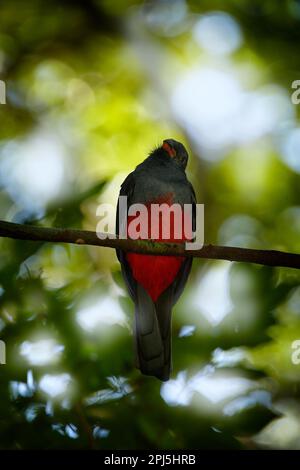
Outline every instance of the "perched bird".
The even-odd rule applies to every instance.
[[[122,273],[130,295],[135,305],[135,325],[134,329],[135,339],[136,365],[143,374],[154,376],[163,381],[169,380],[171,368],[171,318],[172,308],[182,293],[191,269],[192,259],[180,256],[163,256],[128,253],[117,249],[117,255],[121,265]],[[188,154],[183,144],[172,139],[166,139],[160,147],[155,149],[133,172],[129,174],[121,186],[120,196],[127,196],[127,202],[128,208],[133,204],[144,204],[150,213],[151,206],[155,204],[180,205],[188,204],[194,208],[196,203],[195,193],[185,174],[188,158]],[[168,221],[170,234],[168,238],[164,238],[162,233],[165,228],[162,224],[167,222],[159,216],[153,221],[150,217],[140,223],[142,229],[149,228],[148,236],[150,240],[150,220],[157,230],[157,235],[154,239],[160,241],[173,241],[178,243],[192,238],[186,235],[186,230],[191,234],[195,224],[195,213],[193,209],[189,218],[183,216],[182,223],[189,226],[184,230],[179,240],[176,234],[178,219],[171,213]],[[120,216],[118,203],[116,222],[116,231],[119,236],[120,224],[124,223],[126,217],[128,230],[134,216],[128,216],[128,212]]]

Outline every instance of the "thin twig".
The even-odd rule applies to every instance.
[[[105,238],[99,238],[97,232],[73,229],[49,228],[11,223],[11,222],[0,221],[0,237],[6,237],[16,239],[46,242],[65,243],[70,243],[80,245],[90,245],[106,247],[137,253],[167,256],[181,256],[194,257],[206,259],[214,259],[252,263],[270,266],[286,267],[300,269],[300,254],[284,252],[272,250],[260,250],[234,247],[210,245],[204,245],[202,249],[198,250],[186,250],[184,244],[166,243],[143,240],[120,239],[106,234]]]
[[[81,402],[77,402],[74,407],[75,411],[77,415],[82,428],[82,429],[86,435],[88,443],[88,445],[90,449],[94,449],[95,447],[95,443],[94,441],[92,429],[90,425],[85,416]]]

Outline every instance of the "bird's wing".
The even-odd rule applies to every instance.
[[[122,273],[124,278],[130,295],[133,300],[137,299],[136,298],[136,288],[137,284],[134,278],[133,278],[131,270],[129,266],[126,258],[126,254],[121,250],[117,249],[116,253],[121,265]],[[120,191],[119,196],[127,196],[127,202],[128,208],[131,204],[131,201],[133,194],[135,186],[135,181],[134,172],[131,172],[126,178],[122,184]],[[125,223],[125,220],[119,220],[119,199],[118,201],[116,215],[116,233],[118,237],[120,230],[120,222],[121,224]],[[126,219],[128,214],[123,214],[123,219],[125,215]]]
[[[173,296],[172,294],[173,306],[177,302],[182,293],[185,286],[191,270],[193,258],[189,257],[183,262],[181,267],[173,283]],[[194,189],[191,183],[188,181],[191,192],[191,196],[192,212],[192,228],[194,232],[196,229],[196,197]]]
[[[128,206],[130,205],[135,186],[135,181],[134,172],[131,172],[126,178],[122,184],[120,190],[119,197],[122,196],[127,196],[127,200]],[[116,234],[119,235],[119,228],[120,230],[119,223],[119,198],[118,200],[116,214]],[[125,222],[122,219],[121,223]]]

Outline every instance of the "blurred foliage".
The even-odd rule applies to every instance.
[[[7,104],[0,106],[0,217],[7,220],[44,225],[96,229],[96,206],[101,202],[116,203],[119,187],[125,176],[164,138],[172,137],[185,142],[190,154],[188,173],[200,201],[206,204],[206,242],[300,252],[300,139],[297,127],[299,108],[291,103],[292,81],[299,79],[300,2],[296,0],[201,0],[114,0],[59,1],[11,0],[0,5],[0,79],[6,82]],[[126,293],[114,251],[104,248],[57,245],[0,239],[0,339],[6,343],[6,365],[0,365],[0,449],[55,448],[126,448],[300,448],[299,402],[300,365],[292,362],[293,342],[300,339],[300,273],[295,270],[196,260],[187,289],[175,309],[173,320],[173,372],[171,380],[165,384],[141,375],[134,367],[132,336],[133,306]]]

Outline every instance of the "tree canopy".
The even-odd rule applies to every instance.
[[[299,106],[292,102],[293,82],[300,79],[300,2],[296,0],[202,0],[119,0],[73,1],[11,0],[0,5],[0,80],[5,84],[6,104],[0,104],[0,219],[22,224],[75,229],[96,230],[96,208],[101,201],[116,204],[120,183],[163,139],[172,137],[184,143],[190,155],[187,173],[196,191],[198,201],[205,204],[205,243],[257,249],[300,253],[300,155]],[[7,362],[0,365],[0,449],[62,448],[66,449],[221,448],[300,448],[300,367],[297,354],[300,337],[300,273],[297,269],[194,259],[191,279],[173,314],[173,371],[169,383],[143,376],[134,367],[132,336],[133,306],[127,295],[114,251],[107,248],[0,238],[0,352]]]

